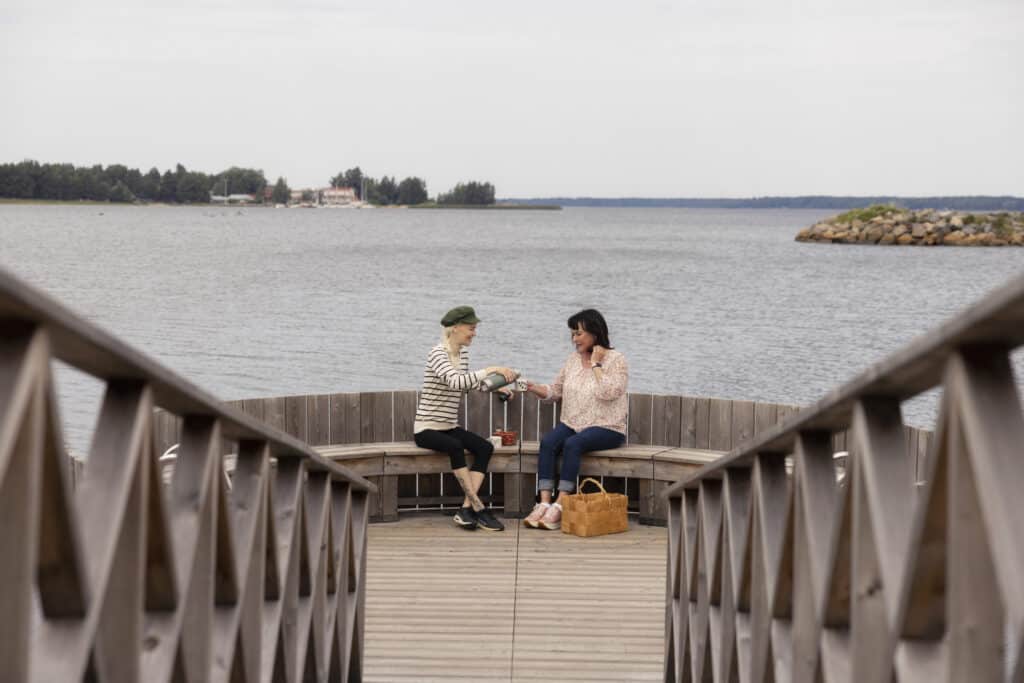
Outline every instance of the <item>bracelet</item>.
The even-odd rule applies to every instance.
[[[596,369],[597,368],[602,368],[603,370],[603,364],[600,362],[594,362],[596,363],[592,363],[592,368]]]

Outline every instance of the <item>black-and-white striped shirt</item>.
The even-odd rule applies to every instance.
[[[445,348],[441,343],[430,349],[424,373],[424,378],[414,423],[414,434],[428,429],[441,431],[456,428],[458,420],[458,411],[462,393],[476,387],[485,376],[485,370],[469,372],[468,349],[461,346],[458,369],[453,365]]]

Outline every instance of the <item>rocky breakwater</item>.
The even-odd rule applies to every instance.
[[[933,246],[1024,246],[1024,213],[972,213],[944,210],[909,210],[891,206],[873,206],[863,209],[853,210],[801,230],[796,237],[796,241],[865,244]]]

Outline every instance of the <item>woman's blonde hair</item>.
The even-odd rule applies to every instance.
[[[460,361],[461,348],[453,340],[453,335],[456,325],[448,326],[442,328],[441,339],[441,344],[446,350],[453,366],[458,369]]]

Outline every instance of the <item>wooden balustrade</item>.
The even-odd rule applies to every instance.
[[[585,466],[587,476],[603,476],[606,489],[628,495],[631,509],[645,522],[664,524],[668,513],[662,493],[670,483],[699,468],[693,459],[674,457],[670,448],[728,452],[732,447],[779,424],[799,410],[797,406],[753,401],[634,393],[629,396],[628,446],[664,446],[664,454],[650,457],[642,474],[627,466],[603,468],[598,460]],[[400,442],[411,442],[417,391],[343,393],[257,398],[227,402],[244,412],[317,447]],[[536,443],[557,424],[559,404],[541,402],[531,394],[521,395],[506,405],[489,393],[469,392],[460,411],[460,425],[484,435],[500,429],[518,432],[525,459],[514,464],[505,463],[483,485],[481,499],[505,510],[506,516],[519,516],[529,511],[535,499],[536,473]],[[437,472],[436,462],[422,458],[423,470],[414,474],[415,463],[403,462],[402,474],[385,474],[383,466],[360,469],[381,491],[370,498],[370,521],[393,521],[401,510],[461,504],[461,489],[450,473]],[[166,449],[179,441],[181,420],[170,413],[158,414],[155,427],[159,449]],[[905,426],[904,435],[915,471],[922,466],[931,432]],[[846,430],[836,432],[832,447],[837,451],[846,450]],[[501,455],[507,460],[510,451]]]
[[[236,681],[361,680],[362,665],[368,496],[376,493],[375,485],[321,456],[301,441],[219,401],[0,270],[0,606],[0,681]],[[89,454],[74,477],[65,451],[51,365],[57,358],[103,381],[106,389]],[[179,448],[171,483],[165,487],[157,470],[159,415],[177,415]],[[222,476],[221,459],[227,448],[238,456],[231,480]]]
[[[665,680],[777,682],[1024,681],[1024,546],[1019,528],[1024,513],[1024,420],[1010,352],[1024,343],[1024,278],[1018,278],[986,299],[785,421],[734,445],[732,453],[668,488],[669,538],[666,606]],[[905,437],[900,403],[938,385],[943,390],[934,437],[914,444]],[[832,436],[839,431],[848,431],[846,473],[837,484]]]

